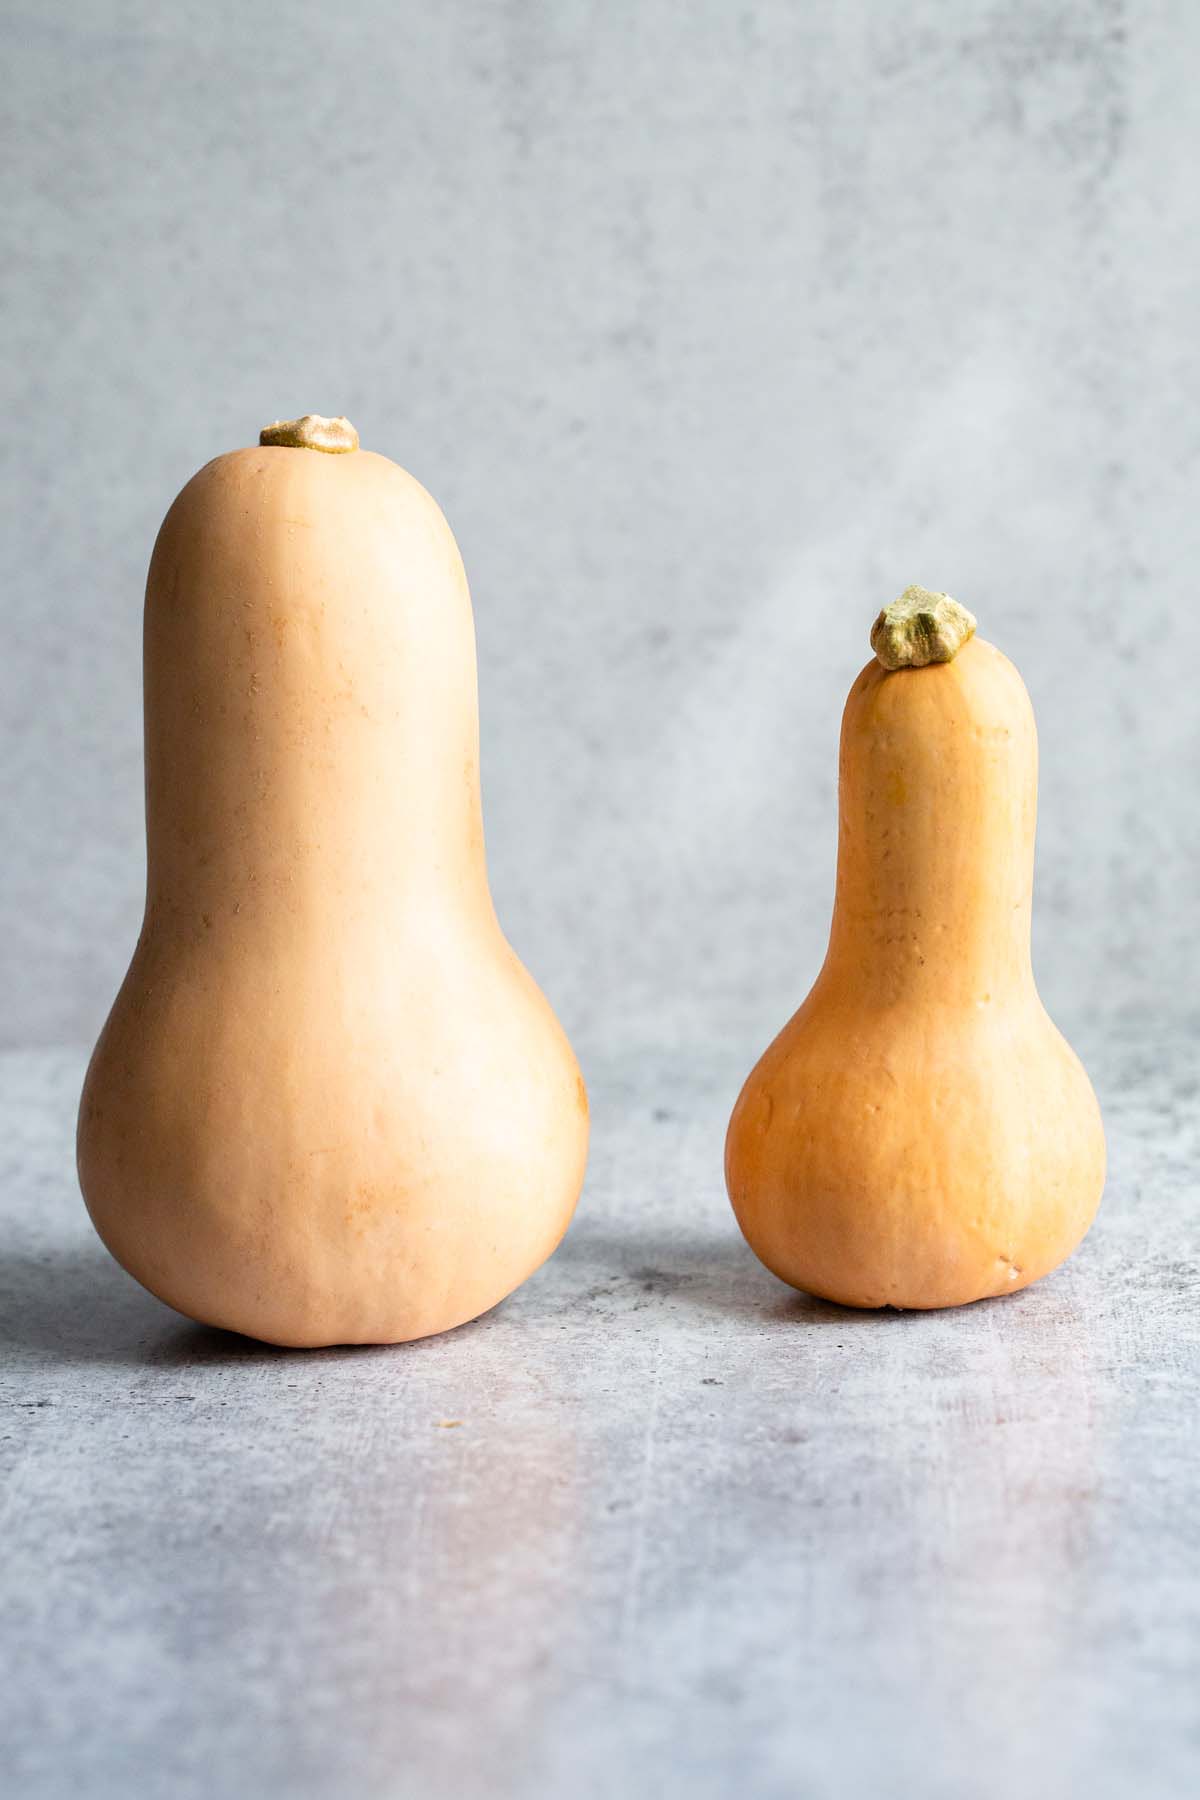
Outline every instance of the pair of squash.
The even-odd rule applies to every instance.
[[[431,496],[391,461],[361,450],[348,422],[310,416],[264,429],[259,446],[215,459],[190,481],[167,514],[150,564],[145,617],[147,901],[139,943],[86,1075],[77,1137],[80,1182],[96,1228],[117,1259],[148,1288],[188,1316],[287,1346],[402,1341],[448,1329],[496,1305],[554,1250],[582,1188],[588,1133],[587,1096],[570,1044],[498,926],[488,887],[481,822],[474,640],[467,584],[453,536]],[[1087,1078],[1040,1009],[1028,963],[1036,750],[1029,703],[1012,665],[976,639],[952,656],[958,608],[925,598],[881,616],[881,657],[853,687],[844,724],[838,898],[829,957],[812,995],[751,1075],[730,1123],[726,1168],[737,1217],[759,1256],[788,1281],[854,1305],[937,1306],[1013,1289],[1053,1267],[1086,1230],[1103,1179],[1103,1137]]]

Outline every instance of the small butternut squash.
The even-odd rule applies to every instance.
[[[116,1258],[149,1289],[191,1318],[288,1346],[401,1341],[441,1331],[477,1316],[509,1293],[551,1253],[568,1224],[581,1186],[587,1145],[587,1097],[573,1053],[550,1008],[500,932],[488,887],[481,819],[474,633],[468,590],[456,543],[437,505],[412,477],[384,457],[361,450],[347,421],[308,417],[264,429],[259,445],[216,458],[191,479],[169,511],[155,547],[146,592],[144,653],[148,870],[145,918],[130,968],[93,1055],[82,1095],[77,1141],[80,1182],[96,1228]]]
[[[785,1281],[821,1297],[859,1307],[938,1308],[1015,1291],[1050,1271],[1076,1247],[1095,1214],[1104,1182],[1105,1146],[1099,1111],[1087,1075],[1041,1005],[1031,968],[1030,939],[1036,796],[1036,739],[1032,708],[1018,672],[1000,652],[974,635],[975,619],[946,596],[912,588],[879,615],[871,636],[876,656],[852,685],[841,729],[837,893],[827,958],[810,995],[753,1069],[734,1108],[726,1145],[727,1186],[742,1231],[762,1261]]]

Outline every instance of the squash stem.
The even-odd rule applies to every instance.
[[[358,432],[344,415],[330,418],[321,415],[307,414],[293,420],[280,420],[263,428],[259,435],[259,445],[304,448],[334,454],[355,451],[359,446]]]
[[[881,610],[871,630],[870,642],[878,661],[888,671],[950,662],[976,630],[976,617],[947,594],[911,585],[893,602]]]

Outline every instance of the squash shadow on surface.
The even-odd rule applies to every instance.
[[[388,1347],[348,1346],[317,1350],[288,1350],[190,1321],[152,1296],[120,1268],[98,1243],[0,1253],[0,1360],[19,1372],[52,1376],[56,1368],[115,1367],[144,1370],[255,1363],[279,1364],[294,1356],[335,1358],[382,1354]]]
[[[0,1358],[26,1371],[109,1366],[146,1368],[170,1362],[183,1342],[208,1339],[224,1341],[226,1360],[272,1354],[266,1348],[226,1333],[210,1332],[191,1324],[147,1292],[115,1263],[98,1243],[0,1253]]]
[[[147,1351],[174,1322],[173,1315],[120,1270],[97,1241],[39,1249],[24,1248],[0,1250],[0,1355],[10,1367],[50,1371],[57,1367],[115,1363],[136,1365],[147,1360]]]
[[[652,1228],[624,1233],[599,1222],[578,1227],[570,1233],[554,1259],[574,1278],[564,1286],[563,1303],[613,1316],[661,1308],[677,1314],[686,1308],[743,1322],[837,1326],[844,1330],[895,1322],[904,1316],[891,1310],[869,1311],[841,1306],[789,1288],[760,1263],[738,1232],[670,1232]]]
[[[916,1330],[924,1322],[951,1314],[976,1314],[998,1309],[1001,1318],[1024,1306],[1043,1304],[1062,1281],[1066,1267],[1079,1272],[1087,1246],[1067,1265],[1016,1293],[988,1295],[962,1306],[930,1309],[892,1307],[861,1308],[830,1301],[791,1288],[762,1265],[738,1233],[669,1231],[636,1228],[625,1235],[603,1222],[570,1232],[553,1261],[572,1273],[570,1282],[560,1282],[559,1304],[564,1311],[576,1306],[613,1317],[662,1307],[678,1316],[688,1308],[742,1322],[775,1325],[834,1326],[847,1333],[869,1329]]]
[[[450,1333],[396,1346],[341,1346],[303,1351],[281,1348],[187,1320],[140,1287],[97,1243],[0,1252],[0,1359],[13,1372],[52,1378],[56,1370],[123,1367],[132,1371],[243,1365],[281,1365],[294,1357],[336,1359],[394,1354],[416,1355],[451,1338],[459,1344],[508,1317],[518,1296]],[[836,1325],[843,1330],[895,1322],[906,1315],[848,1309],[790,1289],[764,1269],[736,1232],[673,1231],[654,1226],[625,1231],[600,1221],[575,1227],[524,1296],[535,1308],[613,1325],[640,1315],[698,1313],[754,1324]]]

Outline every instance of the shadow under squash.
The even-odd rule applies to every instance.
[[[24,1372],[87,1367],[170,1368],[274,1363],[293,1356],[335,1358],[383,1354],[390,1346],[337,1346],[319,1350],[290,1350],[189,1321],[152,1296],[118,1266],[98,1241],[64,1247],[0,1252],[0,1361]],[[871,1326],[902,1317],[891,1310],[871,1312],[848,1308],[790,1289],[762,1266],[737,1231],[699,1233],[652,1228],[621,1231],[605,1221],[578,1220],[544,1273],[540,1309],[604,1321],[649,1312],[697,1311],[745,1323]],[[508,1309],[502,1306],[456,1329],[455,1339],[474,1334]],[[409,1355],[442,1341],[436,1337],[401,1346]]]
[[[411,1355],[439,1342],[438,1336],[399,1345],[338,1345],[315,1349],[282,1348],[237,1333],[196,1323],[155,1298],[120,1267],[98,1241],[36,1253],[31,1251],[0,1252],[0,1362],[24,1372],[87,1367],[120,1367],[164,1370],[226,1365],[277,1364],[293,1357],[335,1359],[380,1355],[399,1350]],[[490,1313],[456,1328],[455,1338],[486,1328]]]
[[[702,1234],[638,1229],[624,1236],[601,1222],[582,1221],[569,1234],[557,1256],[575,1275],[563,1297],[567,1303],[610,1315],[662,1307],[695,1309],[730,1320],[761,1324],[784,1323],[837,1326],[842,1330],[894,1321],[901,1316],[891,1309],[871,1311],[847,1307],[790,1288],[762,1265],[736,1229]]]
[[[365,1354],[353,1348],[316,1352],[283,1350],[231,1332],[192,1323],[143,1289],[97,1242],[42,1251],[0,1252],[0,1360],[24,1371],[113,1366],[153,1368],[274,1362],[289,1356]]]

